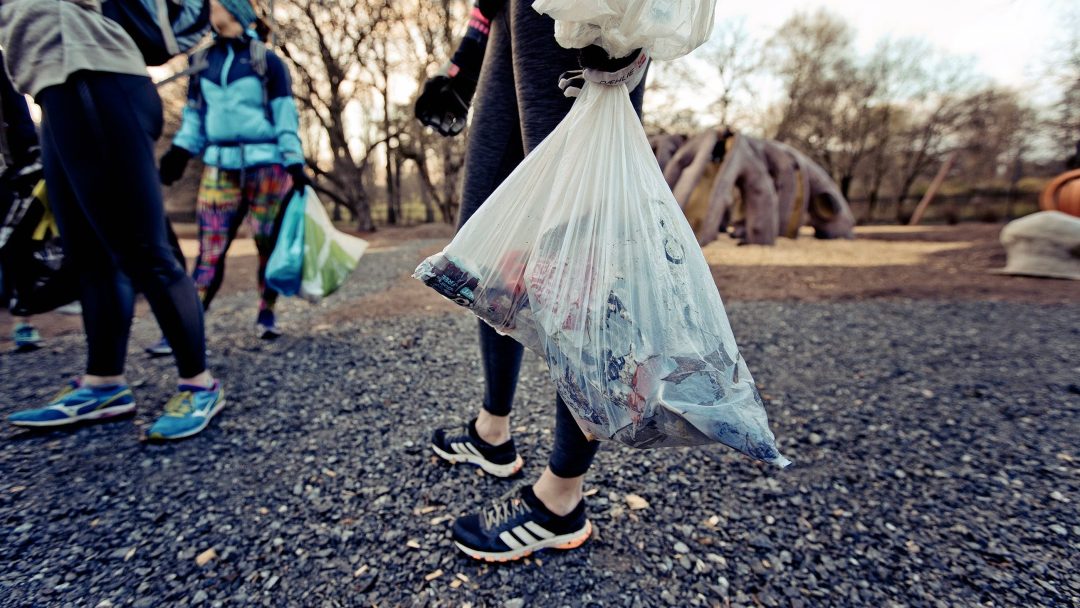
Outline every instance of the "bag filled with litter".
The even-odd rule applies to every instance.
[[[413,276],[545,358],[554,383],[586,435],[642,448],[721,442],[752,457],[781,466],[790,464],[779,452],[754,380],[737,346],[711,272],[691,230],[662,175],[625,87],[586,84],[568,115],[485,202],[444,250],[421,263]]]

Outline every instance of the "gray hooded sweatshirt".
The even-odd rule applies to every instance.
[[[65,82],[71,74],[83,70],[147,76],[147,72],[142,55],[132,40],[120,25],[102,15],[101,0],[2,0],[0,7],[0,45],[4,48],[6,68],[16,88],[23,93],[35,96],[44,88]]]

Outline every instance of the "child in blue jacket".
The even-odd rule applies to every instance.
[[[182,123],[169,151],[161,158],[161,182],[169,186],[180,178],[190,158],[201,153],[205,167],[197,199],[200,250],[193,275],[204,309],[208,309],[223,280],[226,253],[246,216],[259,254],[259,285],[261,296],[256,327],[261,338],[272,339],[280,335],[273,310],[277,293],[264,285],[266,263],[276,242],[279,212],[295,188],[303,188],[310,182],[305,175],[297,109],[292,95],[289,71],[281,59],[264,45],[251,26],[261,22],[250,0],[211,0],[211,21],[215,38],[213,46],[192,56],[192,67],[201,70],[191,76],[187,103],[182,116]],[[156,355],[169,354],[168,344],[164,341],[147,350]]]

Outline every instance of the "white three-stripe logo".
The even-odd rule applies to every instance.
[[[471,444],[467,443],[465,444],[454,442],[450,446],[453,451],[459,454],[470,455],[482,457],[478,450]]]
[[[542,539],[550,539],[556,535],[532,521],[528,521],[522,526],[518,526],[509,531],[505,531],[500,534],[500,538],[506,545],[512,549],[520,549],[528,545],[533,545],[538,543]]]

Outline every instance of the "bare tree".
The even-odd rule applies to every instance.
[[[918,69],[912,101],[906,123],[898,135],[905,144],[900,148],[898,161],[894,166],[897,183],[895,192],[896,218],[901,224],[907,221],[908,212],[905,204],[917,180],[931,168],[935,169],[957,145],[956,136],[963,126],[967,113],[966,101],[977,81],[968,61],[945,56]]]
[[[825,105],[836,97],[836,87],[841,80],[847,78],[852,66],[854,32],[850,25],[839,16],[822,9],[812,13],[797,13],[786,21],[768,43],[769,61],[782,84],[784,92],[780,115],[773,131],[773,138],[783,141],[796,142],[813,149],[820,147],[821,141],[820,125],[825,124],[830,113]]]
[[[436,208],[442,221],[451,223],[455,220],[460,199],[459,184],[464,164],[464,145],[468,131],[451,138],[443,137],[420,125],[412,115],[411,108],[405,108],[401,115],[398,153],[415,165],[416,176],[420,182],[420,193],[426,208],[426,216],[434,220]],[[468,7],[466,0],[442,0],[430,2],[413,0],[411,11],[415,25],[408,28],[408,55],[416,83],[421,84],[433,73],[448,61],[454,50]]]
[[[359,229],[369,231],[374,229],[371,213],[371,199],[364,184],[369,175],[374,152],[388,137],[372,126],[371,118],[360,111],[358,118],[350,117],[349,109],[372,104],[370,73],[362,67],[371,57],[371,50],[387,15],[387,3],[379,0],[280,0],[276,14],[278,20],[282,53],[290,60],[296,78],[295,90],[304,113],[318,125],[321,137],[308,143],[309,168],[316,174],[316,188],[333,201],[349,208]]]

